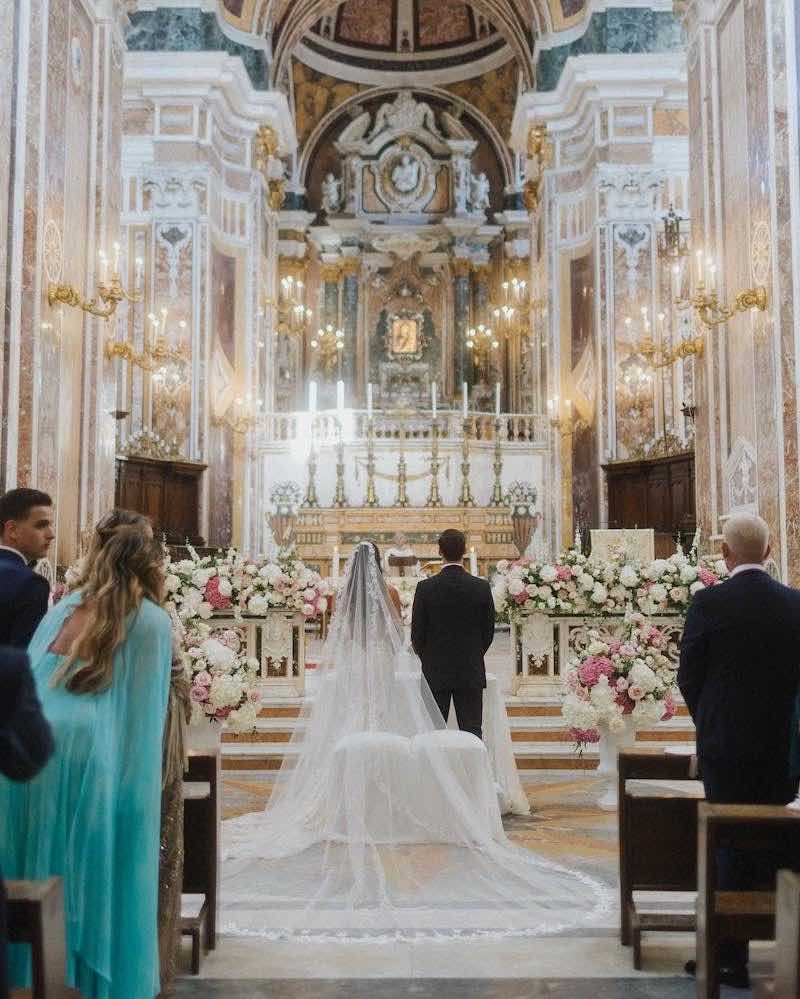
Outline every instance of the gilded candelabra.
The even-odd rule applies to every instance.
[[[344,444],[342,436],[340,431],[336,448],[337,461],[336,466],[336,487],[334,501],[334,506],[338,508],[344,508],[348,506],[345,490],[344,479],[344,472],[345,468],[344,459]]]
[[[216,426],[227,426],[237,435],[247,434],[256,425],[263,406],[263,400],[253,401],[252,396],[248,395],[246,399],[237,397],[231,405],[221,415],[212,417],[212,423]]]
[[[307,463],[308,473],[308,479],[306,493],[302,505],[305,508],[319,508],[319,503],[316,488],[317,456],[313,440],[313,430],[312,432],[312,444]]]
[[[464,419],[463,424],[462,459],[461,465],[462,481],[459,504],[464,507],[473,507],[475,504],[471,491],[470,478],[469,423],[469,419]]]
[[[141,284],[143,262],[137,257],[135,264],[135,292],[131,294],[123,288],[119,272],[120,248],[119,243],[114,243],[114,259],[110,281],[108,277],[108,259],[103,250],[99,252],[100,264],[100,280],[97,285],[95,298],[87,299],[72,285],[64,284],[49,284],[47,295],[48,304],[51,308],[57,303],[78,308],[87,313],[99,318],[108,319],[112,317],[121,301],[136,302],[142,297],[137,293]],[[98,300],[104,304],[99,305]]]
[[[407,465],[404,454],[401,450],[398,461],[397,492],[395,502],[395,507],[405,507],[409,506],[407,494]]]
[[[367,451],[367,478],[366,495],[364,505],[367,507],[375,507],[379,506],[375,486],[375,464],[374,441],[374,430],[372,418],[368,420]]]
[[[432,426],[431,449],[431,481],[428,498],[426,504],[427,507],[437,508],[442,505],[439,489],[439,483],[438,479],[440,466],[439,455],[439,433],[438,422],[434,420]]]
[[[707,290],[703,280],[697,282],[694,294],[690,300],[691,305],[700,320],[705,326],[712,328],[728,322],[732,317],[738,313],[754,309],[761,311],[766,311],[767,303],[767,296],[766,287],[760,286],[745,290],[739,293],[731,306],[722,305],[713,286]]]
[[[505,505],[503,497],[502,482],[503,461],[502,454],[502,443],[500,437],[501,420],[495,420],[495,440],[493,470],[495,476],[493,489],[489,505],[493,507],[500,507]]]

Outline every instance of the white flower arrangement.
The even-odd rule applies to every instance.
[[[676,712],[676,665],[667,653],[667,637],[640,612],[626,615],[625,626],[621,637],[613,637],[593,631],[586,649],[573,657],[566,675],[562,714],[569,727],[578,749],[598,741],[603,726],[610,732],[620,731],[624,726],[626,716],[630,716],[636,725],[656,723],[673,717]]]

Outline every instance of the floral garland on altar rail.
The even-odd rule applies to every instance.
[[[311,621],[327,611],[330,589],[320,576],[291,554],[283,554],[275,561],[253,560],[231,548],[213,555],[200,556],[192,546],[187,545],[189,558],[177,560],[168,557],[165,564],[166,606],[181,633],[180,640],[190,684],[193,725],[207,721],[223,723],[238,731],[252,730],[255,726],[261,700],[258,660],[248,656],[244,630],[239,623],[247,616],[262,616],[270,609],[285,609],[301,613]],[[237,622],[234,626],[214,627],[213,616],[227,613]]]
[[[645,564],[623,557],[618,560],[606,560],[587,557],[574,547],[549,562],[524,557],[514,562],[501,560],[491,583],[497,614],[507,614],[512,622],[518,622],[525,616],[536,612],[554,615],[597,615],[620,614],[634,609],[648,615],[671,614],[684,615],[695,592],[720,582],[728,573],[723,561],[699,557],[695,547],[687,555],[680,548],[667,559],[657,559]]]

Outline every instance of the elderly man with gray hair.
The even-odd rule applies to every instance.
[[[722,554],[731,576],[723,584],[697,592],[688,611],[682,640],[678,683],[697,729],[697,754],[707,800],[714,803],[787,805],[797,794],[797,779],[790,775],[790,756],[796,723],[794,710],[800,676],[800,592],[773,580],[763,568],[770,553],[768,525],[756,515],[734,515],[725,522]],[[719,887],[738,891],[753,886],[765,869],[762,859],[719,851]],[[747,945],[726,940],[720,951],[720,980],[737,987],[748,987]],[[694,962],[688,962],[687,971],[694,973]]]

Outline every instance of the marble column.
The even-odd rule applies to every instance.
[[[454,374],[454,398],[459,401],[463,381],[472,382],[472,356],[466,345],[470,317],[471,263],[469,259],[457,258],[452,263],[454,306],[454,319],[453,323],[454,335],[453,352]]]
[[[360,260],[355,257],[346,257],[342,263],[342,326],[345,336],[345,344],[342,361],[342,377],[345,382],[347,396],[352,404],[357,392],[356,376],[359,341],[359,306]]]

